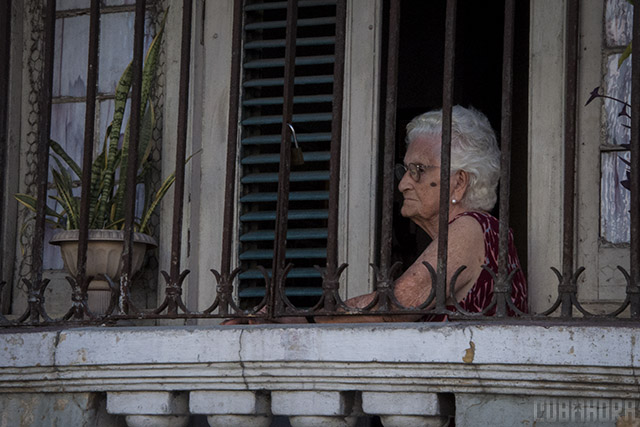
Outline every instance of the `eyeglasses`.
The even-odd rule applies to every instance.
[[[438,166],[429,165],[425,165],[417,163],[410,163],[406,166],[402,164],[397,164],[395,167],[395,173],[398,180],[401,180],[408,171],[410,176],[415,182],[419,182],[421,174],[432,168],[437,168]]]

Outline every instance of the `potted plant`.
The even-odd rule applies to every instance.
[[[122,75],[116,88],[113,119],[107,130],[104,142],[91,167],[88,248],[87,253],[86,274],[95,278],[88,286],[89,309],[97,314],[107,310],[111,296],[111,290],[104,276],[116,280],[120,277],[123,240],[125,187],[124,182],[127,172],[128,149],[130,136],[128,122],[121,143],[121,132],[125,114],[125,108],[133,77],[132,63],[130,63]],[[55,228],[64,229],[52,238],[49,243],[60,246],[65,269],[73,275],[77,274],[77,260],[80,208],[80,198],[73,190],[82,175],[81,168],[56,141],[50,140],[50,146],[55,164],[52,169],[53,185],[56,194],[49,196],[58,202],[59,210],[46,207],[47,222]],[[166,16],[166,12],[159,30],[151,43],[144,62],[142,82],[140,136],[138,145],[137,184],[145,184],[144,176],[150,171],[150,160],[152,133],[155,123],[154,108],[149,95],[154,84]],[[149,222],[153,212],[175,180],[174,172],[162,182],[159,189],[152,195],[145,186],[145,200],[141,216],[135,219],[132,273],[140,269],[147,247],[157,246],[155,239],[149,235]],[[16,194],[15,198],[30,210],[36,211],[36,198],[27,194]]]

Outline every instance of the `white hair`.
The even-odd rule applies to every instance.
[[[500,175],[500,151],[498,147],[495,134],[486,116],[477,110],[460,106],[454,106],[452,112],[451,161],[451,173],[461,170],[467,171],[469,178],[469,184],[464,196],[461,201],[467,209],[492,210],[497,198],[496,190]],[[442,110],[434,110],[415,117],[407,126],[407,144],[420,135],[431,135],[442,136]]]

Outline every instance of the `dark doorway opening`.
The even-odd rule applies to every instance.
[[[407,123],[414,117],[424,112],[442,107],[444,45],[446,0],[401,0],[401,9],[398,90],[396,118],[396,161],[401,162],[406,151],[405,130]],[[470,0],[459,0],[457,14],[455,75],[454,88],[454,104],[472,106],[488,116],[500,143],[504,1],[481,2]],[[529,0],[516,1],[512,157],[510,224],[514,231],[517,247],[523,267],[526,272],[527,210],[527,115],[529,20]],[[400,215],[401,196],[397,191],[394,206],[394,257],[408,267],[430,242],[429,238],[422,230]],[[389,1],[385,0],[383,16],[388,17]],[[498,216],[497,203],[492,214]],[[383,65],[387,55],[383,52]]]

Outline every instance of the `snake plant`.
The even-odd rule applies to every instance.
[[[129,63],[119,81],[115,92],[114,115],[111,123],[108,127],[100,152],[96,155],[91,167],[89,225],[90,229],[119,229],[124,227],[124,200],[130,133],[127,123],[122,144],[120,145],[121,131],[125,116],[125,108],[133,77],[132,63]],[[80,206],[80,198],[73,195],[73,188],[82,176],[81,167],[71,158],[60,144],[52,140],[49,143],[55,165],[52,169],[53,185],[57,194],[49,197],[57,201],[61,211],[46,207],[47,220],[54,228],[75,229],[79,228]],[[152,133],[155,123],[154,107],[150,99],[151,90],[154,85],[166,17],[166,12],[159,30],[153,39],[146,56],[143,68],[141,99],[141,117],[136,184],[144,184],[144,175],[150,171],[149,163],[152,144]],[[145,204],[141,218],[136,218],[135,225],[136,231],[149,232],[149,222],[153,212],[175,180],[174,172],[163,181],[161,186],[153,195],[149,195],[145,185]],[[27,194],[15,194],[16,200],[35,213],[36,207],[36,198]]]

